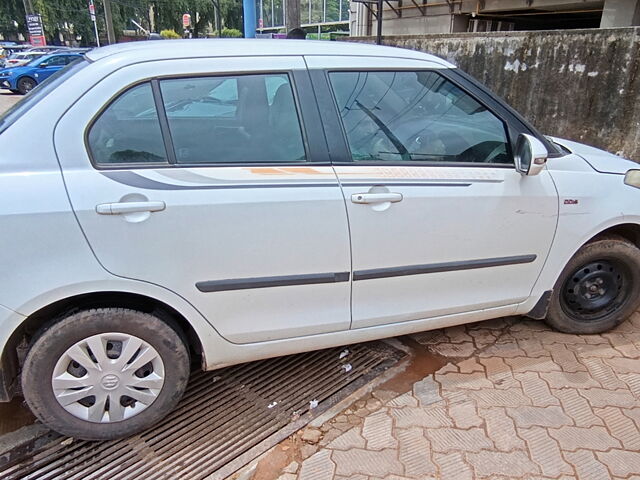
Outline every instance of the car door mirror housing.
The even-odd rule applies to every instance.
[[[516,143],[515,156],[515,161],[516,169],[523,175],[530,176],[539,174],[545,166],[548,156],[548,151],[542,142],[533,136],[528,134],[520,134]]]

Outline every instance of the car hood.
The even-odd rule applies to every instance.
[[[623,158],[600,149],[576,142],[556,137],[550,137],[552,141],[561,145],[571,152],[580,156],[595,170],[601,173],[619,174],[624,175],[630,169],[636,169],[640,168],[638,163]]]

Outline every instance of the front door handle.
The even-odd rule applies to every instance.
[[[165,202],[161,201],[143,201],[139,202],[121,202],[100,204],[96,206],[96,213],[104,215],[113,215],[134,213],[141,212],[155,212],[164,210],[166,206]]]
[[[360,193],[352,194],[351,199],[352,202],[358,204],[370,204],[390,202],[391,203],[395,203],[399,202],[403,200],[403,195],[400,193],[388,192],[390,193]]]

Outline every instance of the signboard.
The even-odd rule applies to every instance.
[[[96,21],[95,6],[93,3],[93,1],[90,2],[89,7],[90,17],[93,22],[95,22]]]
[[[26,17],[26,23],[30,38],[30,43],[34,46],[46,46],[46,41],[40,15],[36,14],[27,14]]]
[[[182,23],[185,28],[190,26],[191,24],[191,15],[187,13],[184,13],[182,17]]]
[[[258,26],[260,29],[264,28],[264,23],[262,18],[260,18],[259,17]]]

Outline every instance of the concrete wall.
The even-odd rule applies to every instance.
[[[384,44],[429,52],[446,59],[480,80],[530,120],[543,132],[597,146],[640,162],[640,27],[632,28],[522,32],[500,32],[481,34],[458,34],[384,37]],[[353,38],[349,41],[374,41],[369,38]]]

